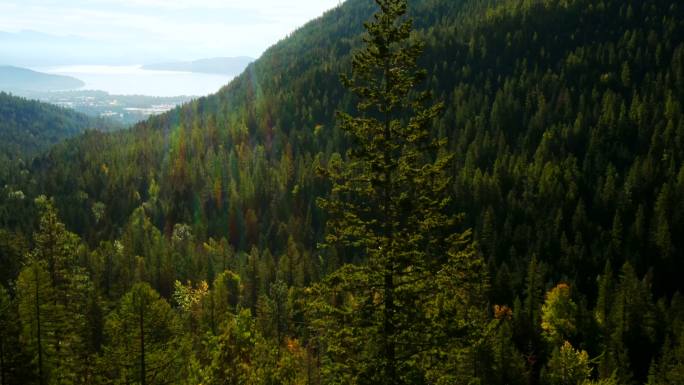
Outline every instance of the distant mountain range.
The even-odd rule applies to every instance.
[[[163,339],[150,338],[150,367],[170,383],[226,381],[226,368],[240,368],[233,375],[246,381],[282,383],[312,377],[323,383],[385,382],[382,371],[392,360],[405,383],[558,384],[684,384],[684,20],[684,0],[410,0],[408,17],[414,21],[416,43],[425,43],[420,62],[428,74],[411,95],[413,103],[427,90],[443,108],[434,121],[412,120],[414,103],[392,112],[399,124],[427,124],[433,138],[447,141],[438,163],[449,162],[444,174],[422,175],[448,194],[442,201],[394,182],[390,202],[397,210],[447,208],[441,215],[458,224],[454,231],[473,230],[470,237],[450,237],[448,232],[427,232],[397,244],[425,246],[415,254],[402,251],[401,257],[429,256],[425,276],[416,280],[391,266],[366,274],[387,259],[378,253],[371,256],[361,230],[381,226],[372,203],[358,200],[360,190],[379,191],[382,180],[355,175],[348,186],[336,190],[325,172],[344,172],[354,156],[395,155],[403,158],[388,170],[406,168],[404,161],[421,154],[412,136],[383,141],[370,121],[384,118],[371,108],[356,108],[360,99],[342,85],[340,73],[354,77],[352,54],[364,48],[364,24],[378,8],[372,0],[349,0],[277,43],[216,94],[199,98],[114,135],[91,131],[52,148],[15,173],[27,181],[5,183],[2,177],[3,146],[13,143],[22,160],[35,141],[31,136],[50,139],[63,128],[45,129],[42,122],[75,126],[14,99],[0,97],[0,133],[0,166],[0,208],[0,228],[30,236],[40,218],[30,202],[40,193],[53,198],[66,229],[80,235],[54,238],[78,251],[60,273],[71,307],[50,305],[50,275],[39,260],[10,256],[0,247],[0,281],[16,281],[6,314],[10,328],[0,329],[9,357],[9,383],[29,383],[43,374],[36,365],[35,321],[25,310],[30,303],[44,309],[31,289],[39,288],[53,317],[45,316],[48,368],[44,381],[56,382],[58,375],[91,370],[71,357],[90,357],[105,382],[152,372],[134,365],[141,350],[128,343],[145,335],[130,327],[132,303],[143,292],[164,318],[147,329],[163,331]],[[367,212],[348,214],[360,224],[346,227],[344,237],[327,237],[330,216],[319,203],[322,198],[342,208],[355,197]],[[400,274],[389,331],[376,322],[385,316],[383,277],[394,270]],[[204,305],[217,298],[231,299],[220,307],[200,306],[176,313],[166,301],[174,292]],[[342,130],[338,110],[363,118],[353,135]],[[67,324],[61,336],[75,345],[57,356],[50,333]],[[411,233],[405,224],[419,220],[427,230],[437,227],[423,217],[392,221],[402,235]],[[364,132],[377,149],[355,147]],[[357,163],[359,171],[367,173],[381,162]],[[443,282],[453,291],[447,295],[431,291]],[[452,247],[446,255],[434,252],[442,242]],[[214,281],[210,289],[181,284]],[[18,204],[17,191],[26,192],[25,206]],[[177,345],[189,359],[174,359]],[[388,356],[384,341],[398,342]],[[228,363],[215,359],[239,351]],[[321,330],[338,319],[336,331]],[[1,127],[12,121],[10,136]],[[224,325],[216,337],[214,323]],[[54,233],[48,227],[35,235]]]
[[[179,71],[201,73],[236,75],[240,74],[254,59],[250,57],[219,57],[215,58],[200,59],[195,61],[175,62],[161,63],[146,65],[141,68],[148,70],[175,71]]]
[[[86,84],[78,79],[67,76],[48,74],[34,71],[28,69],[10,66],[0,66],[0,91],[35,91],[39,92],[52,91],[74,90],[82,87]]]
[[[254,59],[246,57],[217,57],[193,61],[184,61],[198,58],[207,58],[216,54],[201,50],[193,51],[183,50],[184,56],[180,57],[154,45],[132,45],[115,41],[105,41],[73,35],[55,35],[38,31],[26,30],[15,32],[0,31],[0,56],[4,65],[33,68],[75,65],[128,65],[144,63],[151,63],[150,67],[162,66],[184,71],[237,75]]]

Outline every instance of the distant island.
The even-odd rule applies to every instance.
[[[143,70],[175,71],[179,71],[199,73],[237,75],[243,71],[254,59],[249,57],[219,57],[215,58],[202,59],[194,61],[178,62],[160,63],[141,66]]]
[[[48,74],[34,71],[28,69],[11,66],[0,66],[0,90],[13,92],[20,91],[48,92],[53,91],[58,91],[75,90],[83,87],[85,83],[79,79],[67,76]]]

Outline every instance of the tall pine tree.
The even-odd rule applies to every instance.
[[[314,289],[313,309],[315,334],[319,336],[324,350],[324,383],[398,384],[423,382],[428,370],[423,364],[429,354],[447,350],[446,340],[429,331],[429,323],[441,324],[446,310],[433,308],[443,302],[438,297],[451,287],[440,287],[440,282],[454,284],[444,275],[464,273],[461,269],[446,267],[459,261],[476,269],[482,266],[480,255],[470,247],[469,234],[455,232],[458,217],[447,215],[449,181],[446,171],[453,157],[445,148],[446,142],[431,135],[431,125],[440,112],[442,105],[429,103],[430,94],[416,90],[427,74],[416,65],[424,45],[412,34],[412,21],[406,18],[407,0],[375,0],[379,10],[365,26],[364,47],[353,55],[351,76],[342,76],[343,83],[358,99],[357,114],[338,113],[338,121],[352,143],[345,159],[328,165],[326,172],[333,185],[331,197],[318,201],[329,214],[324,245],[331,253],[340,253],[345,261],[364,261],[345,265]],[[481,286],[486,287],[486,278]]]

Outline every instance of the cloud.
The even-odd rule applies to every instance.
[[[300,26],[338,4],[340,0],[301,0],[293,1],[271,0],[25,0],[3,0],[0,4],[0,27],[8,31],[34,30],[54,35],[66,36],[71,35],[119,47],[130,45],[131,51],[149,48],[179,59],[195,59],[199,56],[236,56],[240,55],[257,56],[267,48]]]

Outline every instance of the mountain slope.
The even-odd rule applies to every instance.
[[[33,91],[37,92],[60,91],[77,89],[82,87],[86,84],[78,79],[67,76],[47,74],[17,67],[7,66],[0,66],[0,90],[5,92],[16,91]]]
[[[464,1],[434,0],[411,2],[411,14],[427,46],[422,63],[429,71],[427,86],[447,107],[434,128],[458,155],[452,171],[454,212],[466,212],[464,225],[471,227],[489,265],[492,286],[490,302],[513,307],[516,346],[535,382],[553,350],[544,344],[539,322],[543,292],[560,281],[571,284],[580,312],[577,332],[568,338],[595,357],[602,357],[602,376],[615,370],[621,383],[646,380],[652,362],[659,361],[665,341],[682,337],[665,314],[674,293],[684,289],[680,276],[684,265],[684,209],[684,121],[681,110],[684,97],[684,7],[679,2],[659,0]],[[205,250],[203,242],[210,238],[236,249],[235,269],[248,274],[247,261],[258,259],[264,274],[244,303],[255,310],[259,293],[265,296],[277,276],[296,277],[300,287],[356,258],[342,254],[320,257],[316,247],[324,232],[325,215],[315,205],[315,198],[328,193],[329,185],[315,171],[341,155],[349,144],[334,124],[335,110],[353,111],[354,102],[338,81],[339,72],[348,72],[350,52],[361,43],[362,22],[374,11],[371,1],[350,0],[275,45],[218,94],[203,98],[116,135],[88,134],[58,147],[34,165],[38,191],[55,196],[64,220],[92,244],[132,232],[143,214],[172,242],[178,231],[191,229],[197,250]],[[185,265],[174,278],[198,281],[207,267],[197,267],[198,274]],[[173,282],[170,276],[155,276],[156,289],[169,296]],[[104,204],[105,222],[91,215],[96,204]],[[151,265],[159,259],[141,248],[141,258]],[[208,260],[202,251],[196,251],[197,262]]]
[[[71,110],[56,106],[13,96],[0,91],[0,152],[5,159],[21,158],[28,160],[46,150],[52,145],[67,138],[75,136],[89,129],[112,130],[112,124],[102,120],[89,117]]]
[[[651,142],[666,133],[677,139],[678,113],[665,114],[665,106],[641,107],[643,103],[676,103],[680,90],[681,22],[673,16],[682,11],[674,4],[655,2],[649,5],[610,2],[583,10],[584,2],[533,2],[531,7],[508,1],[479,12],[480,6],[467,5],[465,25],[455,29],[464,3],[435,1],[415,3],[412,12],[419,25],[432,25],[421,33],[428,41],[424,62],[431,76],[430,87],[448,107],[436,130],[449,137],[459,156],[459,178],[454,187],[472,224],[480,228],[488,207],[512,213],[518,204],[509,194],[533,194],[535,201],[565,202],[561,216],[566,223],[580,205],[590,212],[595,205],[602,205],[591,189],[606,182],[607,174],[620,179],[609,183],[633,184],[643,161],[670,146],[669,167],[653,176],[643,188],[644,209],[650,211],[663,183],[677,177],[681,144],[676,140]],[[230,202],[225,187],[243,178],[213,170],[207,162],[229,163],[229,159],[248,156],[279,170],[283,161],[293,162],[291,178],[312,182],[308,163],[320,152],[321,162],[346,145],[333,123],[336,109],[351,110],[351,101],[338,82],[338,74],[348,67],[348,53],[359,40],[360,24],[373,10],[369,1],[351,1],[301,29],[272,48],[222,91],[139,125],[129,137],[161,141],[146,158],[152,163],[146,169],[162,171],[154,176],[170,198],[180,187],[187,195],[173,198],[166,220],[190,222],[195,215],[208,215],[209,235],[219,235],[224,227],[212,224],[214,213],[204,213],[201,205],[189,210],[186,206],[191,204],[196,191],[211,190],[218,177],[223,188],[221,201]],[[193,169],[204,174],[189,178],[197,185],[175,186],[172,177],[174,162],[181,155],[184,162],[199,162],[203,167]],[[568,161],[574,163],[572,174],[548,191],[540,190],[542,179],[569,167]],[[549,257],[553,254],[536,242],[520,242],[517,252],[527,255],[532,251]],[[606,207],[605,218],[591,225],[610,229],[616,207]],[[512,239],[496,248],[497,259],[508,258]],[[491,197],[480,196],[474,183],[492,185]],[[545,197],[546,193],[557,193],[572,186],[578,195]],[[508,219],[500,218],[495,225],[503,232]],[[535,223],[540,215],[523,211],[516,215],[530,216]],[[576,238],[573,229],[567,228],[569,238]],[[664,81],[656,87],[648,85],[659,79]],[[318,212],[309,201],[307,210]],[[658,169],[666,165],[658,162],[652,166]],[[653,21],[665,16],[667,23]]]

